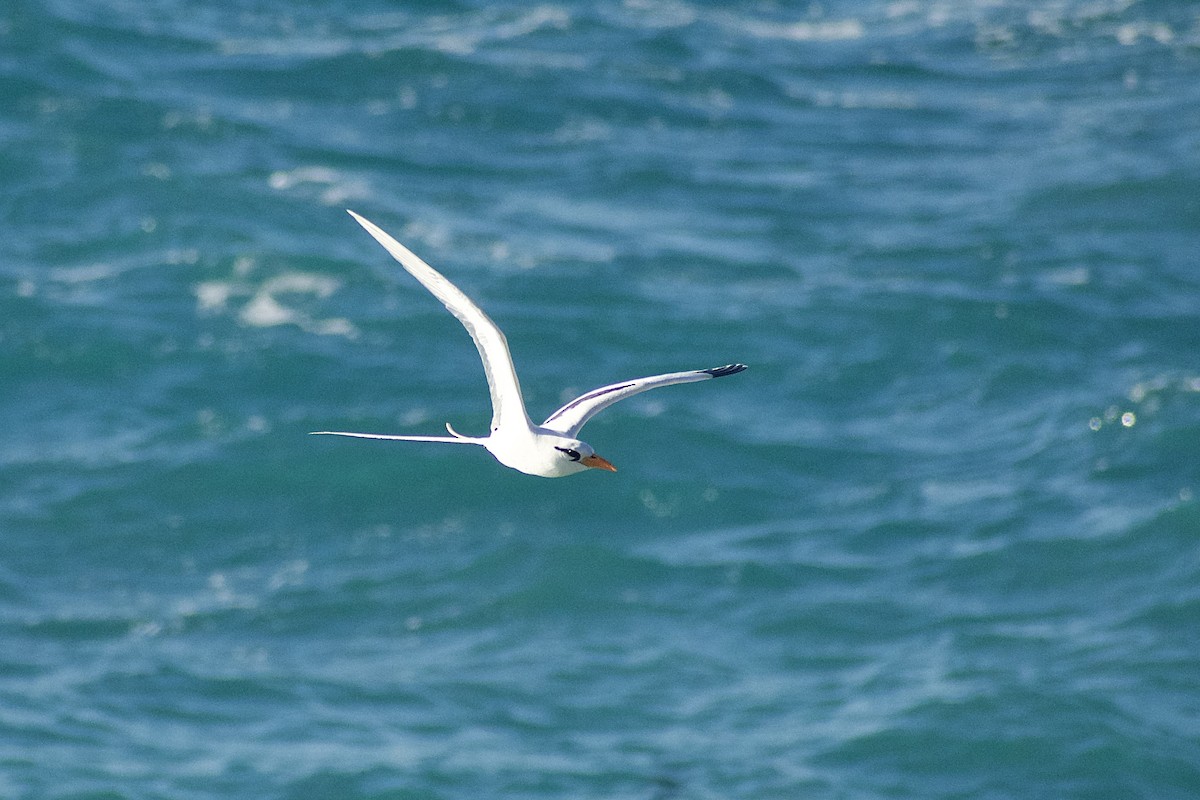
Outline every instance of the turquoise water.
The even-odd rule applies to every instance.
[[[744,4],[686,2],[311,4],[11,0],[0,6],[0,619],[0,798],[1189,798],[1200,796],[1200,20],[1193,3],[1108,0]],[[535,418],[579,391],[633,376],[746,361],[742,375],[649,393],[614,406],[589,424],[584,437],[621,470],[545,481],[500,468],[482,449],[310,438],[313,429],[482,433],[490,416],[481,368],[466,332],[342,211],[350,206],[391,231],[479,300],[506,331]]]

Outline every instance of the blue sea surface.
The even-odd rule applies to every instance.
[[[686,0],[521,3],[8,0],[0,6],[0,798],[630,798],[1184,799],[1200,796],[1200,10],[1184,0],[885,0],[727,4]],[[313,429],[482,434],[491,414],[477,351],[458,322],[344,213],[349,207],[377,222],[461,286],[505,329],[534,419],[587,389],[631,377],[745,361],[745,374],[640,394],[590,421],[583,437],[621,470],[546,481],[502,468],[481,448],[310,437]]]

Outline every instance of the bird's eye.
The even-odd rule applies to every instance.
[[[562,452],[574,461],[579,461],[582,455],[576,450],[568,448],[556,447],[554,448]]]

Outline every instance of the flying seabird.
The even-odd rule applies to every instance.
[[[464,436],[446,424],[449,436],[417,436],[316,430],[313,435],[332,435],[384,440],[437,442],[482,445],[503,465],[534,476],[561,477],[592,468],[616,472],[611,463],[595,453],[591,446],[577,438],[579,431],[596,413],[618,401],[654,388],[729,376],[747,369],[740,362],[713,368],[670,373],[628,380],[594,389],[561,406],[540,425],[533,424],[528,415],[505,336],[498,326],[462,291],[383,230],[353,211],[348,213],[461,322],[476,344],[487,379],[493,412],[489,435],[481,437]]]

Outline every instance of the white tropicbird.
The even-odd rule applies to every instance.
[[[591,468],[617,471],[611,463],[596,454],[591,446],[575,437],[586,422],[599,411],[622,399],[658,387],[723,377],[741,372],[747,366],[739,364],[639,378],[594,389],[560,407],[540,425],[534,425],[528,416],[505,336],[495,323],[462,291],[383,230],[351,210],[349,214],[460,321],[472,337],[479,352],[488,383],[493,412],[490,434],[483,437],[463,436],[446,423],[450,436],[414,436],[317,430],[314,434],[389,440],[474,444],[484,446],[500,463],[527,474],[546,477],[561,477]]]

